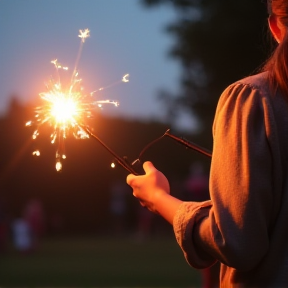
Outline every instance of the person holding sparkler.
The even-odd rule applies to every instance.
[[[160,215],[173,225],[176,238],[189,264],[198,269],[209,267],[217,261],[221,261],[220,287],[288,287],[288,160],[288,0],[268,0],[269,21],[271,33],[278,44],[273,54],[258,74],[240,80],[226,88],[219,100],[213,126],[213,149],[209,183],[210,200],[202,202],[184,202],[172,196],[167,178],[148,161],[143,164],[145,175],[136,176],[132,174],[127,176],[127,182],[133,189],[133,195],[139,199],[141,205]]]

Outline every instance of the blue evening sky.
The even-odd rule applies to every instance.
[[[1,37],[0,52],[0,114],[5,113],[12,95],[16,95],[22,103],[33,103],[38,97],[39,92],[45,91],[45,83],[51,76],[55,76],[55,71],[50,61],[56,58],[62,64],[68,66],[71,74],[74,67],[80,43],[79,29],[89,28],[91,35],[84,44],[82,53],[78,68],[86,92],[90,92],[98,88],[108,86],[122,79],[123,74],[130,73],[129,83],[115,85],[95,95],[95,100],[118,100],[121,105],[117,108],[106,106],[104,113],[131,118],[146,119],[157,118],[161,119],[164,109],[163,104],[157,100],[157,92],[163,88],[172,91],[177,91],[180,68],[176,61],[168,57],[168,52],[173,40],[164,30],[165,26],[176,18],[174,12],[170,7],[162,6],[149,9],[143,6],[139,0],[0,0],[0,33]]]

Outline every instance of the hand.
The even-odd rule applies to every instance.
[[[161,198],[165,195],[170,194],[170,186],[168,181],[164,174],[157,170],[152,163],[148,161],[143,164],[143,168],[145,172],[145,175],[137,176],[131,174],[127,176],[127,184],[133,188],[133,195],[139,200],[141,205],[147,208],[154,213],[158,213],[157,205],[160,200],[161,203]]]

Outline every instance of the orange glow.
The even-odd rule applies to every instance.
[[[68,88],[64,89],[61,82],[61,73],[66,73],[69,69],[61,64],[55,59],[51,61],[56,71],[56,75],[55,79],[52,78],[46,85],[47,91],[39,94],[42,101],[42,104],[35,109],[35,121],[37,127],[32,136],[33,140],[39,136],[41,128],[45,124],[52,128],[51,139],[51,143],[57,145],[56,156],[56,162],[55,166],[57,171],[62,170],[62,160],[66,158],[64,141],[70,132],[76,139],[84,139],[89,138],[89,136],[82,127],[87,127],[86,121],[91,118],[95,107],[102,108],[103,104],[111,104],[117,107],[119,104],[117,101],[103,100],[94,101],[93,94],[104,89],[115,85],[120,82],[129,82],[129,74],[125,74],[122,78],[122,80],[114,83],[106,87],[103,87],[88,94],[84,94],[84,89],[82,86],[82,79],[79,78],[79,74],[77,70],[77,65],[81,55],[83,45],[85,41],[90,35],[89,29],[79,30],[79,36],[81,39],[79,50],[76,61],[76,63],[71,76],[71,80],[66,87]],[[36,150],[32,154],[36,156],[40,156],[40,151]],[[32,126],[33,122],[32,121],[28,121],[25,126]]]

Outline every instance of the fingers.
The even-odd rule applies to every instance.
[[[134,177],[138,177],[133,174],[129,174],[126,179],[127,184],[131,186],[133,185],[133,180],[136,178]]]

